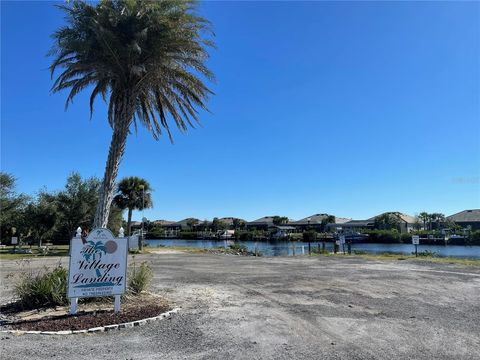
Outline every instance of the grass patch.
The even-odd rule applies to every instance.
[[[404,261],[406,260],[422,262],[427,262],[468,266],[476,267],[480,267],[480,259],[466,259],[454,257],[439,257],[435,252],[427,251],[421,256],[419,252],[417,257],[413,254],[409,255],[385,252],[381,254],[368,253],[368,252],[361,250],[354,250],[352,255],[344,255],[342,251],[336,254],[331,252],[323,254],[321,253],[312,253],[313,255],[322,256],[333,256],[341,258],[345,258],[360,257],[368,260],[383,261]]]
[[[195,254],[229,254],[233,255],[256,256],[262,256],[263,254],[258,249],[256,255],[254,251],[250,251],[243,245],[237,244],[233,244],[226,248],[222,247],[210,248],[204,248],[189,246],[168,246],[162,247],[162,249],[171,250],[188,253]],[[146,251],[149,253],[155,254],[155,248],[150,248],[152,249]]]
[[[0,259],[9,260],[28,258],[42,256],[69,256],[69,245],[52,245],[43,250],[35,246],[17,246],[16,249],[17,253],[13,253],[14,248],[15,247],[11,246],[0,247]]]
[[[466,259],[451,257],[439,257],[430,254],[426,256],[415,257],[415,255],[407,255],[388,253],[381,254],[360,254],[353,255],[367,259],[372,260],[391,261],[395,261],[399,260],[403,261],[406,260],[423,262],[427,262],[449,264],[463,265],[465,266],[480,267],[480,259]]]
[[[19,300],[19,304],[22,308],[27,309],[49,307],[66,305],[68,302],[67,293],[68,271],[64,268],[59,266],[51,270],[45,269],[39,273],[28,272],[21,275],[14,289],[14,293]]]
[[[129,272],[128,277],[128,292],[134,295],[137,295],[149,289],[151,282],[153,278],[153,272],[150,266],[144,261],[137,268],[137,264],[134,262],[132,267]]]
[[[45,267],[40,271],[30,269],[30,261],[26,260],[18,263],[20,268],[18,272],[8,274],[7,277],[11,277],[15,279],[14,293],[16,300],[14,307],[25,310],[47,308],[68,305],[69,301],[67,296],[68,276],[68,270],[60,265],[57,266],[52,269]],[[127,291],[123,296],[138,296],[150,287],[153,276],[153,272],[150,266],[144,261],[139,265],[134,262],[128,269],[128,276]],[[113,297],[94,297],[90,298],[81,298],[79,302],[86,303],[101,301],[108,299],[113,300]]]
[[[326,249],[322,249],[317,247],[312,247],[311,250],[311,254],[314,255],[329,255],[330,253],[331,252]]]

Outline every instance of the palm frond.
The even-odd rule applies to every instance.
[[[144,126],[157,140],[166,131],[171,141],[170,122],[183,132],[199,123],[199,115],[197,108],[207,110],[206,103],[213,92],[206,86],[205,81],[214,82],[214,75],[205,65],[209,57],[208,49],[216,47],[211,39],[214,35],[209,21],[196,14],[196,1],[172,0],[165,1],[129,0],[103,1],[92,3],[77,0],[57,7],[65,13],[66,24],[52,35],[55,42],[49,54],[53,59],[50,69],[52,77],[61,70],[52,87],[53,92],[70,89],[66,102],[66,108],[80,92],[92,87],[89,104],[92,117],[95,100],[99,94],[108,104],[108,122],[113,129],[121,116],[125,117],[125,103],[131,104],[132,108],[127,114],[127,126],[132,123],[136,131],[138,125]]]

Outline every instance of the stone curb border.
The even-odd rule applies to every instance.
[[[102,327],[97,327],[84,330],[78,330],[70,331],[72,330],[58,331],[35,331],[13,330],[1,330],[0,333],[8,333],[18,335],[29,334],[52,335],[62,335],[81,334],[102,332],[122,329],[131,328],[139,326],[142,326],[155,321],[171,317],[171,315],[176,313],[182,308],[175,308],[167,312],[161,314],[155,317],[147,318],[130,322],[118,324],[111,325],[107,325]]]

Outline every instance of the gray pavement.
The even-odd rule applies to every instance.
[[[183,309],[170,319],[132,329],[96,334],[60,336],[22,335],[1,335],[0,348],[1,359],[480,359],[480,269],[453,265],[399,261],[380,262],[356,258],[328,257],[264,258],[174,253],[136,256],[136,261],[146,260],[151,263],[155,273],[153,289]],[[24,271],[58,263],[58,259],[49,258],[33,261],[26,265],[16,261],[1,261],[0,266],[2,291],[0,297],[2,303],[11,298],[12,278],[7,275],[13,271]]]

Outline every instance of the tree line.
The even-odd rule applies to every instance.
[[[58,191],[49,191],[45,188],[41,189],[33,196],[18,193],[16,189],[16,179],[11,173],[0,172],[0,235],[2,244],[9,243],[12,236],[18,237],[23,243],[38,244],[45,242],[68,243],[79,225],[83,229],[91,229],[95,214],[95,210],[98,199],[101,182],[97,177],[84,178],[77,172],[71,173],[67,178],[64,188]],[[116,235],[123,223],[122,210],[117,204],[112,203],[107,227]]]

